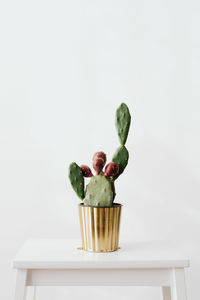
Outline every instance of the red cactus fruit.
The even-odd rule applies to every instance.
[[[82,171],[83,176],[86,177],[92,177],[93,175],[90,168],[86,165],[81,165],[80,167]]]
[[[93,161],[98,158],[102,159],[104,161],[104,165],[106,162],[106,154],[103,152],[96,152],[93,157]]]
[[[119,171],[119,165],[117,163],[111,162],[105,167],[105,171],[104,176],[107,177],[115,176]]]
[[[103,152],[96,152],[93,157],[93,167],[96,172],[97,175],[99,175],[103,168],[106,162],[106,154]]]
[[[96,172],[97,175],[99,175],[103,169],[104,165],[104,163],[102,159],[97,159],[93,161],[93,167]]]

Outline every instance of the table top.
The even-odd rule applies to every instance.
[[[189,260],[171,247],[167,243],[161,242],[144,242],[120,243],[120,249],[114,252],[104,253],[94,253],[88,252],[78,249],[82,243],[78,240],[68,239],[29,239],[18,252],[13,261],[13,268],[36,269],[64,269],[68,268],[72,269],[93,268],[118,268],[168,268],[189,267]]]

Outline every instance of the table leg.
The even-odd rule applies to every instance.
[[[172,300],[187,300],[186,291],[185,277],[184,273],[184,269],[182,268],[178,268],[173,270],[172,279]]]
[[[25,300],[26,288],[27,271],[28,270],[22,269],[18,269],[17,271],[17,275],[15,291],[15,300]]]
[[[165,300],[171,300],[171,291],[170,287],[162,287],[162,299]]]

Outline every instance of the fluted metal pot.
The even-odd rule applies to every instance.
[[[79,209],[80,227],[81,231],[82,243],[82,249],[86,251],[95,252],[109,252],[118,250],[120,224],[121,212],[122,205],[117,203],[110,207],[97,207],[85,206],[81,203],[78,207]]]

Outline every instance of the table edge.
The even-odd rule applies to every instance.
[[[91,261],[93,262],[87,261],[88,262],[80,261],[65,262],[61,261],[59,262],[57,261],[37,261],[33,262],[27,261],[13,260],[12,264],[12,268],[17,269],[141,269],[149,269],[172,268],[186,268],[190,266],[190,262],[189,259],[184,259],[182,260],[168,260],[164,261],[160,260],[152,261],[139,261],[135,262],[131,261],[121,262],[97,262]]]

